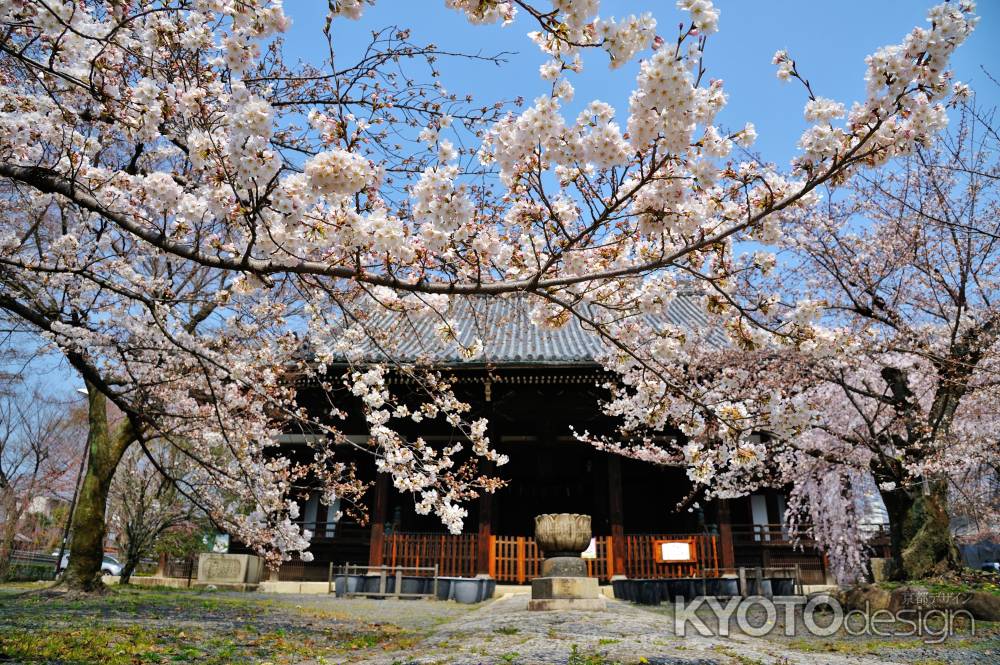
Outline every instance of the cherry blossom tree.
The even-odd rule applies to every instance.
[[[785,278],[789,297],[811,298],[836,342],[801,346],[783,366],[790,379],[807,388],[800,396],[816,415],[814,422],[793,444],[799,452],[816,457],[820,475],[837,475],[839,489],[812,496],[809,511],[837,524],[827,530],[857,548],[859,530],[844,523],[854,516],[843,505],[854,502],[873,476],[889,516],[893,556],[901,576],[919,577],[960,564],[951,535],[949,496],[977,520],[984,533],[996,532],[996,494],[990,491],[991,470],[1000,452],[996,435],[1000,316],[997,303],[1000,216],[1000,147],[992,115],[970,103],[963,106],[958,124],[931,146],[921,147],[894,168],[858,173],[844,201],[829,196],[827,204],[799,220],[784,236],[788,249]]]
[[[754,142],[752,125],[727,132],[714,119],[727,102],[721,81],[708,78],[704,44],[718,28],[720,14],[708,0],[680,0],[686,18],[675,36],[658,34],[653,16],[599,19],[599,0],[551,2],[445,0],[474,24],[529,22],[532,39],[549,58],[539,71],[552,88],[522,110],[492,101],[484,105],[446,91],[436,78],[441,59],[458,56],[412,42],[408,29],[377,31],[360,61],[344,64],[334,49],[334,34],[371,2],[331,1],[325,62],[294,65],[283,60],[281,37],[290,23],[278,0],[76,1],[25,2],[0,1],[0,64],[1,308],[43,333],[87,382],[91,408],[91,459],[77,529],[101,536],[108,482],[126,449],[155,439],[173,444],[196,464],[186,492],[274,563],[308,546],[288,491],[307,472],[324,480],[327,497],[358,498],[366,489],[334,455],[331,443],[346,439],[329,417],[309,420],[283,376],[312,375],[327,387],[343,384],[363,402],[371,439],[362,445],[399,489],[414,493],[419,511],[436,513],[453,531],[462,528],[462,501],[498,486],[473,463],[504,461],[443,376],[425,362],[395,363],[397,336],[371,325],[387,309],[405,318],[434,317],[441,340],[475,358],[484,339],[460,336],[450,314],[462,298],[528,295],[536,324],[559,327],[574,316],[606,342],[605,366],[619,375],[609,407],[630,431],[681,428],[690,445],[667,453],[641,439],[629,449],[650,459],[679,454],[699,480],[736,492],[736,477],[764,462],[750,435],[764,427],[779,434],[801,427],[803,415],[758,390],[734,391],[749,378],[713,365],[712,347],[781,344],[789,335],[760,318],[769,298],[738,296],[733,285],[768,267],[766,257],[744,258],[743,243],[779,243],[784,220],[799,217],[818,202],[818,187],[847,180],[854,170],[910,154],[947,124],[943,105],[952,91],[947,59],[975,27],[971,1],[931,8],[927,25],[868,58],[868,97],[851,107],[815,96],[806,83],[808,128],[789,171],[733,152]],[[626,112],[594,99],[573,119],[563,114],[586,50],[606,51],[612,68],[643,58]],[[651,323],[683,288],[705,296],[708,325],[702,334]],[[276,455],[276,436],[292,420],[321,434],[312,470]],[[400,426],[425,418],[442,418],[463,432],[466,442],[442,448],[399,434]],[[71,584],[93,587],[95,539],[74,546]],[[405,404],[387,388],[392,371],[409,374],[426,393],[422,406]],[[337,355],[358,360],[345,376],[329,377],[326,364]],[[775,56],[780,78],[803,80],[789,54]],[[107,399],[126,415],[118,425],[107,424]],[[360,358],[361,341],[380,349],[381,358]],[[458,468],[455,458],[467,445],[473,466]],[[807,302],[794,310],[804,320],[814,308]]]

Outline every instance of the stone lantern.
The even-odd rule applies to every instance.
[[[597,579],[588,577],[586,563],[580,555],[589,546],[591,539],[591,519],[590,515],[568,514],[541,514],[535,518],[535,541],[545,556],[542,568],[542,576],[532,580],[532,595],[529,605],[529,610],[558,610],[563,609],[604,610],[606,602],[600,592]]]

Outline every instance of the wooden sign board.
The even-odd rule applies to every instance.
[[[697,561],[696,548],[693,540],[685,539],[680,540],[653,540],[654,560],[658,563],[693,563]]]

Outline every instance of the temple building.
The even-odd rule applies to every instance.
[[[575,320],[554,331],[532,326],[522,299],[492,300],[474,311],[458,309],[454,317],[461,337],[489,327],[482,355],[471,361],[437,341],[434,318],[408,320],[382,312],[368,326],[393,331],[395,360],[405,362],[430,356],[434,367],[454,377],[456,396],[470,404],[473,417],[488,417],[491,445],[509,457],[509,462],[495,471],[508,485],[470,503],[463,534],[449,534],[437,517],[416,514],[413,495],[396,492],[386,474],[376,474],[371,456],[343,444],[337,458],[354,460],[360,478],[375,481],[366,496],[371,524],[362,527],[345,513],[335,522],[340,505],[323,506],[317,493],[301,497],[300,520],[313,535],[313,562],[288,561],[278,572],[279,580],[326,580],[330,564],[438,566],[442,575],[489,575],[504,583],[525,583],[537,575],[542,557],[532,538],[535,515],[546,513],[582,513],[592,515],[594,542],[586,554],[590,574],[605,580],[622,574],[631,578],[721,575],[743,567],[798,567],[804,583],[823,583],[827,576],[823,558],[808,542],[794,546],[782,525],[786,501],[781,491],[764,491],[741,499],[705,502],[690,510],[676,508],[693,488],[683,468],[659,466],[604,452],[574,438],[573,431],[612,434],[615,424],[599,407],[609,394],[602,384],[610,377],[595,359],[602,349],[599,341]],[[708,320],[693,296],[675,298],[666,315],[672,324],[703,330]],[[355,442],[368,436],[359,406],[352,408],[352,397],[345,388],[331,399],[350,416],[338,426]],[[410,434],[440,445],[455,440],[457,432],[437,419],[413,425]],[[691,554],[687,561],[660,562],[653,549],[657,540],[688,541]],[[331,398],[312,378],[298,383],[300,401],[320,414]],[[289,454],[310,455],[307,433],[287,433],[283,440]],[[400,396],[417,388],[396,374],[391,386]],[[335,362],[327,368],[331,382],[337,385],[348,364]],[[378,358],[377,349],[363,349],[367,357]]]

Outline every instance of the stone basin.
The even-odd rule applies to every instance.
[[[591,539],[591,519],[589,515],[562,513],[537,515],[535,519],[535,540],[545,556],[542,566],[542,576],[532,581],[532,594],[527,609],[536,611],[555,610],[604,610],[606,601],[600,594],[596,578],[588,578],[586,563],[580,555],[589,546]]]
[[[589,515],[563,513],[559,514],[543,514],[535,517],[535,540],[547,558],[558,557],[578,557],[589,546],[591,538],[591,519]]]

